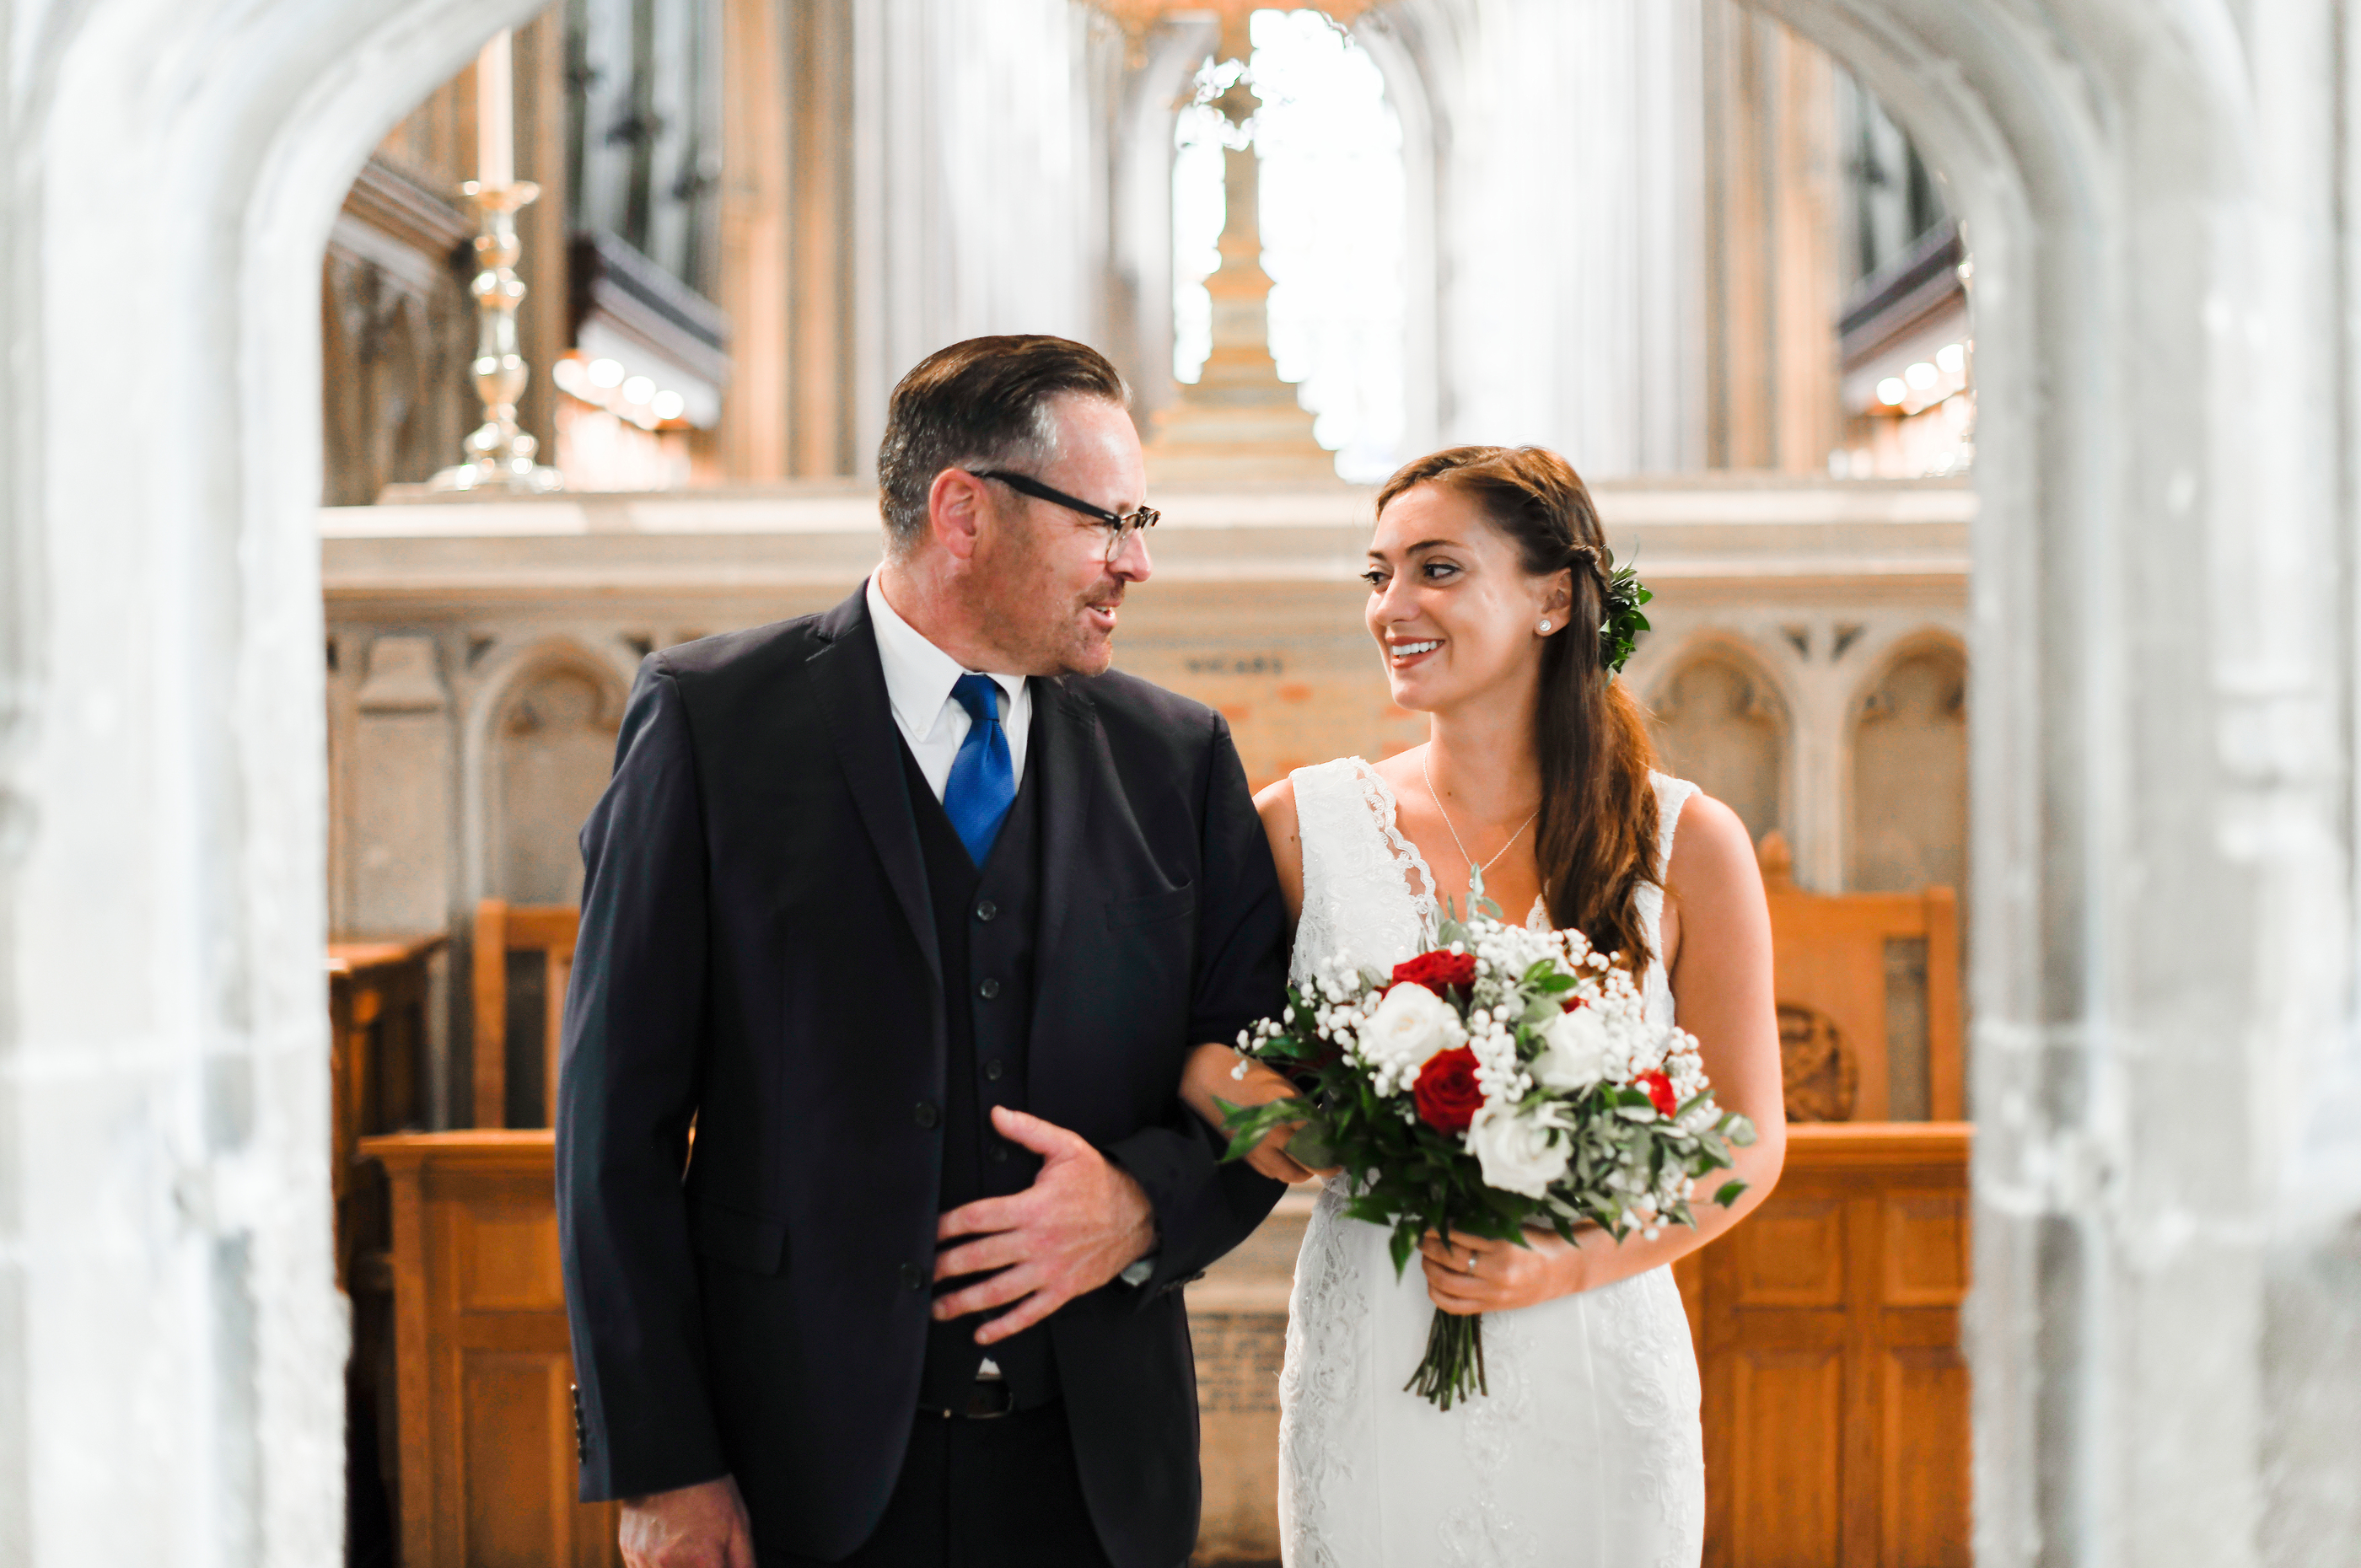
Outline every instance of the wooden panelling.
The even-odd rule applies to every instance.
[[[1811,1198],[1779,1205],[1766,1205],[1746,1224],[1733,1231],[1724,1245],[1731,1254],[1725,1271],[1734,1304],[1763,1308],[1842,1308],[1844,1297],[1843,1206],[1833,1199]]]
[[[1775,993],[1783,1012],[1783,1044],[1792,1046],[1802,1019],[1812,1020],[1814,1036],[1829,1030],[1850,1062],[1850,1117],[1878,1123],[1894,1115],[1893,1042],[1889,1040],[1889,944],[1899,940],[1925,943],[1925,1059],[1911,1069],[1924,1078],[1925,1102],[1936,1123],[1960,1120],[1965,1109],[1956,895],[1940,885],[1908,894],[1819,894],[1802,890],[1793,881],[1793,862],[1784,835],[1765,836],[1759,850],[1773,931]],[[1790,1107],[1790,1123],[1810,1119],[1799,1107]]]
[[[1955,1306],[1965,1291],[1968,1277],[1968,1227],[1965,1194],[1958,1191],[1899,1191],[1883,1194],[1883,1303],[1889,1307]]]
[[[1970,1428],[1969,1376],[1963,1357],[1952,1346],[1900,1346],[1889,1350],[1883,1368],[1883,1460],[1880,1504],[1883,1531],[1881,1562],[1892,1568],[1969,1568],[1970,1458],[1963,1441]]]
[[[1698,1336],[1707,1450],[1708,1534],[1705,1562],[1712,1568],[1920,1568],[1964,1562],[1970,1520],[1968,1376],[1959,1346],[1959,1308],[1968,1286],[1968,1127],[1961,1124],[1792,1124],[1783,1179],[1760,1209],[1678,1274]]]
[[[612,1505],[578,1505],[570,1394],[571,1361],[561,1281],[553,1189],[553,1137],[546,1131],[480,1131],[369,1139],[361,1151],[385,1166],[392,1198],[401,1560],[406,1568],[611,1568],[619,1562]]]
[[[1969,1378],[1959,1347],[1959,1306],[1967,1287],[1967,1176],[1971,1130],[1962,1124],[1850,1124],[1792,1126],[1781,1184],[1742,1225],[1675,1267],[1698,1350],[1703,1383],[1709,1568],[1934,1568],[1965,1563],[1969,1530]],[[547,1131],[417,1135],[368,1140],[362,1151],[385,1164],[392,1190],[403,1561],[413,1568],[496,1568],[525,1563],[612,1568],[613,1509],[576,1504],[567,1337],[559,1276]],[[1206,1321],[1200,1355],[1230,1363],[1201,1369],[1200,1391],[1209,1398],[1205,1463],[1230,1510],[1207,1527],[1245,1532],[1273,1499],[1240,1501],[1235,1482],[1273,1475],[1270,1354],[1285,1304],[1283,1279],[1192,1289],[1191,1310]],[[1212,1332],[1213,1316],[1258,1313],[1251,1333]],[[1290,1250],[1302,1221],[1301,1203],[1281,1215]]]
[[[479,1209],[455,1203],[451,1211],[451,1259],[459,1306],[468,1311],[562,1311],[564,1304],[555,1220],[545,1195],[538,1207],[488,1203]]]
[[[1842,1453],[1844,1370],[1841,1346],[1786,1349],[1736,1348],[1727,1354],[1727,1403],[1717,1413],[1728,1442],[1731,1524],[1749,1544],[1748,1562],[1767,1564],[1820,1564],[1837,1562]]]

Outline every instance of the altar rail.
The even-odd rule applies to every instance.
[[[1970,1127],[1961,1123],[1795,1125],[1781,1185],[1749,1222],[1677,1268],[1702,1363],[1708,1458],[1708,1568],[1800,1563],[1936,1568],[1969,1563],[1968,1378],[1959,1350],[1959,1309],[1968,1283]],[[612,1508],[576,1504],[569,1360],[553,1202],[551,1134],[522,1131],[397,1135],[366,1140],[362,1152],[384,1164],[391,1190],[402,1561],[410,1568],[615,1564]],[[1200,1563],[1275,1561],[1276,1379],[1292,1256],[1310,1203],[1292,1193],[1261,1233],[1189,1292],[1205,1424],[1206,1525]]]

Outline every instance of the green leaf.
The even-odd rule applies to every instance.
[[[1715,1194],[1714,1201],[1718,1206],[1729,1207],[1748,1190],[1748,1184],[1741,1180],[1733,1179],[1725,1183]]]

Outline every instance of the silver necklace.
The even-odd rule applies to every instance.
[[[1505,855],[1538,815],[1538,808],[1525,819],[1494,856],[1479,866],[1476,864],[1456,832],[1433,780],[1426,754],[1422,753],[1422,773],[1444,823],[1463,858],[1471,866],[1468,891],[1471,916],[1474,904],[1485,898],[1483,873]]]

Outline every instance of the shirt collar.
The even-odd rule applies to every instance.
[[[884,597],[874,572],[865,584],[865,598],[873,623],[890,705],[901,727],[921,741],[930,738],[944,714],[956,683],[966,668],[900,617]],[[1006,696],[1005,713],[1012,713],[1027,677],[986,671]]]

